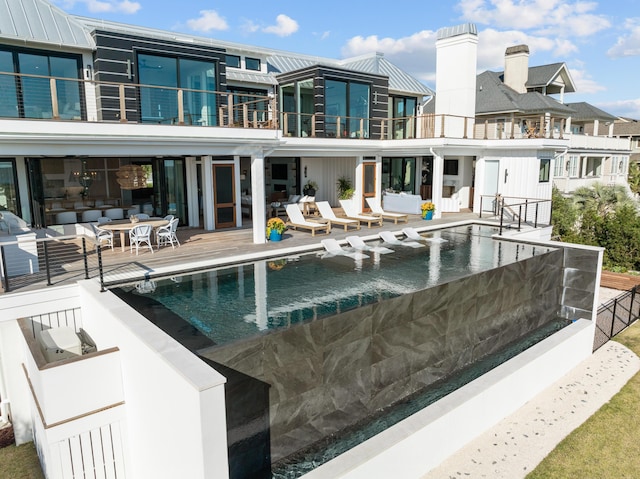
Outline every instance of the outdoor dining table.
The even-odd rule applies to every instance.
[[[124,253],[125,250],[126,236],[129,231],[135,227],[141,225],[149,225],[154,229],[168,225],[169,221],[162,218],[151,218],[144,220],[140,220],[134,224],[130,219],[118,220],[114,220],[100,225],[98,226],[102,229],[113,231],[114,233],[119,231],[121,249]]]

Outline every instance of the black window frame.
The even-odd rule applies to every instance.
[[[550,177],[551,159],[549,158],[540,158],[539,171],[539,183],[547,183],[550,181]]]
[[[443,174],[445,175],[458,176],[459,172],[459,160],[457,159],[444,159]]]
[[[246,70],[257,71],[261,71],[261,60],[257,58],[247,57],[245,57],[245,68]],[[250,61],[253,62],[255,61],[257,64],[257,68],[250,67]]]
[[[226,67],[229,68],[241,68],[241,57],[238,55],[227,54],[225,55],[225,59]],[[234,62],[230,62],[230,58],[234,60]]]

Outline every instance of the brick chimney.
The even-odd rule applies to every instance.
[[[505,56],[504,79],[504,83],[519,93],[527,93],[526,84],[528,77],[528,71],[529,67],[528,63],[529,59],[529,49],[527,45],[519,45],[506,48]]]

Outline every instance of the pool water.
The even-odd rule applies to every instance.
[[[389,254],[366,253],[371,257],[360,260],[344,257],[322,258],[315,253],[276,259],[186,275],[158,281],[154,290],[127,288],[133,294],[144,294],[185,320],[218,345],[224,344],[272,330],[291,327],[296,324],[329,316],[390,298],[428,288],[483,271],[526,259],[554,249],[493,239],[498,229],[480,224],[439,230],[425,235],[429,240],[422,248],[391,246],[394,252]]]

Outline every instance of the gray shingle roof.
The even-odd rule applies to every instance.
[[[476,84],[477,88],[476,95],[476,115],[505,113],[534,114],[547,112],[562,116],[569,116],[575,113],[572,109],[560,103],[551,97],[537,92],[531,92],[520,94],[502,82],[500,73],[487,71],[477,76]]]
[[[586,102],[577,102],[575,103],[569,103],[565,104],[576,112],[572,115],[572,119],[578,121],[591,121],[595,120],[604,121],[614,121],[618,118]]]
[[[28,41],[45,44],[53,44],[66,47],[86,49],[94,49],[95,45],[92,38],[82,24],[60,9],[43,0],[0,0],[0,38],[18,41]]]

